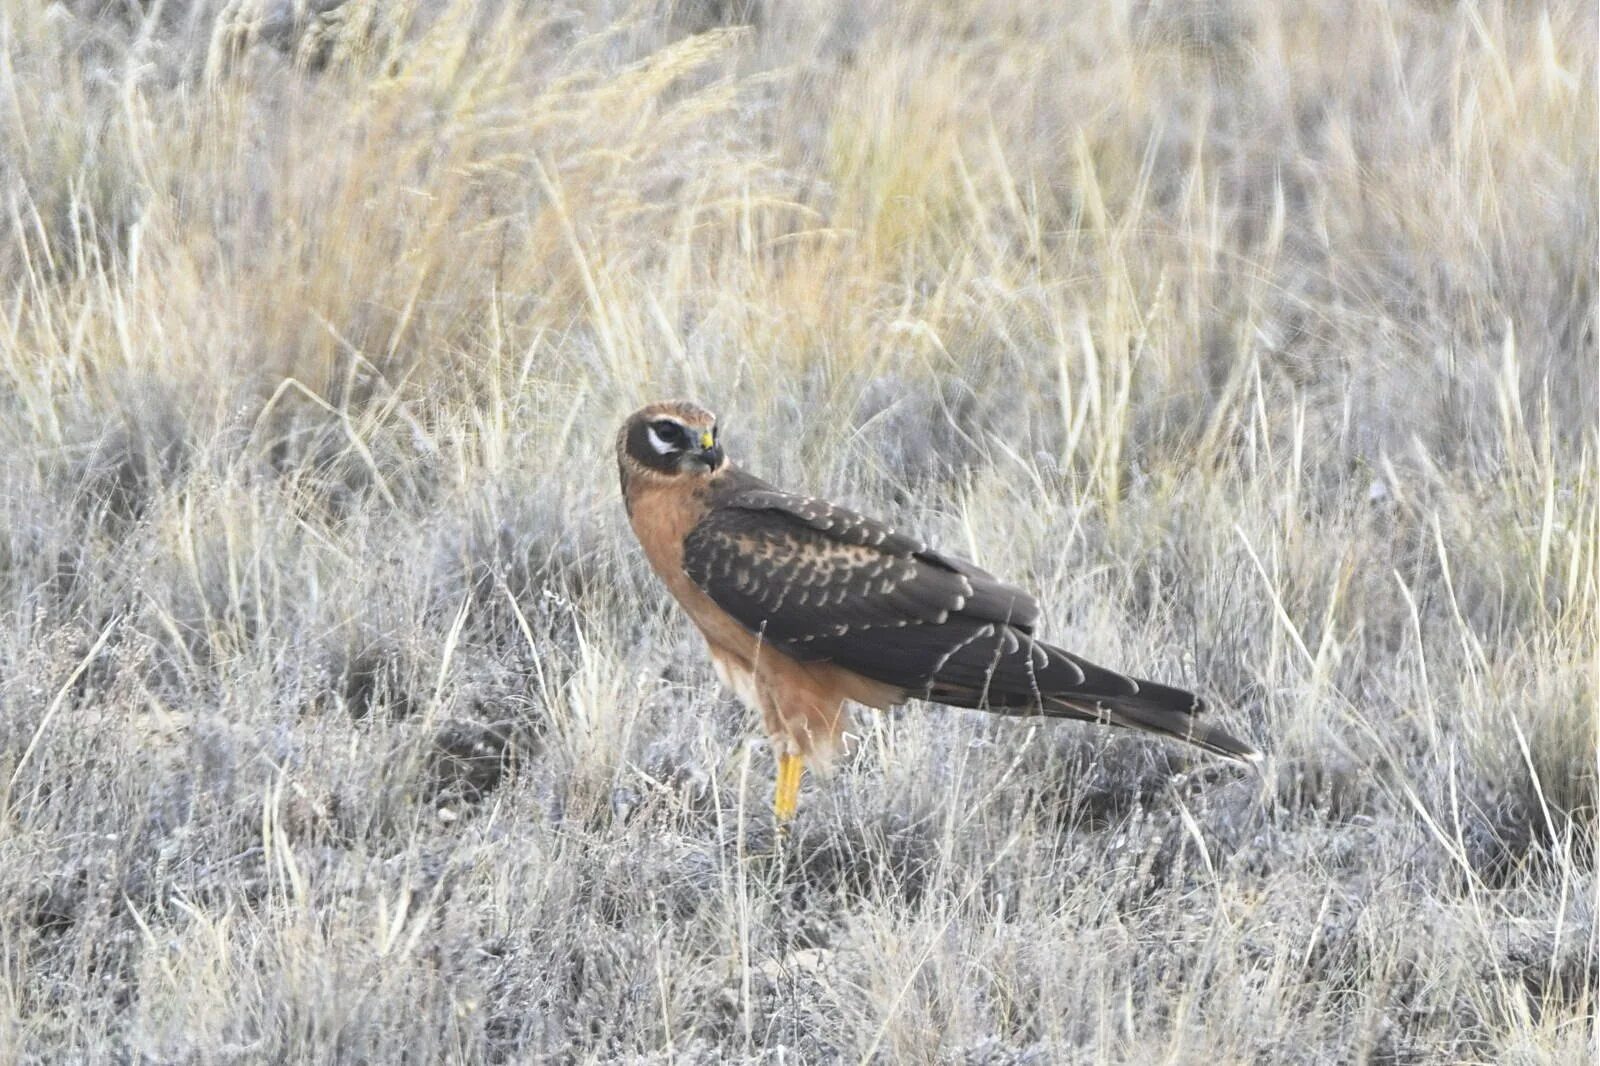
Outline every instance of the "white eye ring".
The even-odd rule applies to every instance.
[[[647,434],[650,444],[658,454],[663,456],[671,454],[677,450],[674,446],[663,440],[652,426],[647,426]]]

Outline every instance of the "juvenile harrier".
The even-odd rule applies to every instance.
[[[794,815],[805,759],[828,759],[840,745],[846,700],[881,709],[914,698],[1011,715],[1040,714],[1120,726],[1181,739],[1222,756],[1249,761],[1260,759],[1251,746],[1196,718],[1206,705],[1190,692],[1112,672],[1034,638],[1038,601],[964,560],[936,551],[909,535],[825,501],[784,492],[729,463],[718,440],[714,415],[691,402],[668,402],[649,405],[630,416],[617,437],[617,454],[627,515],[649,562],[704,635],[719,676],[747,706],[759,711],[780,757],[774,810],[781,821]]]

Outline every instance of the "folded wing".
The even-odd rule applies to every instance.
[[[683,567],[690,578],[746,629],[798,661],[831,663],[902,691],[905,696],[1010,714],[1036,713],[1094,721],[1176,737],[1222,755],[1246,760],[1258,757],[1249,745],[1197,719],[1205,703],[1191,692],[1118,674],[1033,638],[1040,607],[1032,596],[965,561],[942,553],[877,521],[821,500],[787,494],[744,474],[742,486],[725,494],[685,539]]]
[[[920,541],[842,507],[762,487],[733,494],[719,503],[685,541],[684,570],[716,603],[760,638],[800,661],[827,661],[914,695],[957,705],[993,709],[1044,709],[1049,698],[1070,692],[1088,699],[1134,695],[1138,684],[1034,639],[1031,631],[1040,611],[1036,599],[967,562],[933,551]]]

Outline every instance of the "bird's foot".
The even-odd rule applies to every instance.
[[[777,782],[774,803],[774,813],[780,832],[786,834],[790,822],[797,811],[800,786],[804,770],[804,760],[800,756],[785,754],[779,756]]]

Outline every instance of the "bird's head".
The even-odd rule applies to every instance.
[[[625,487],[634,477],[659,481],[682,478],[709,478],[725,468],[727,461],[718,439],[715,416],[709,411],[690,401],[672,401],[651,404],[633,413],[624,423],[617,440],[618,461]]]

